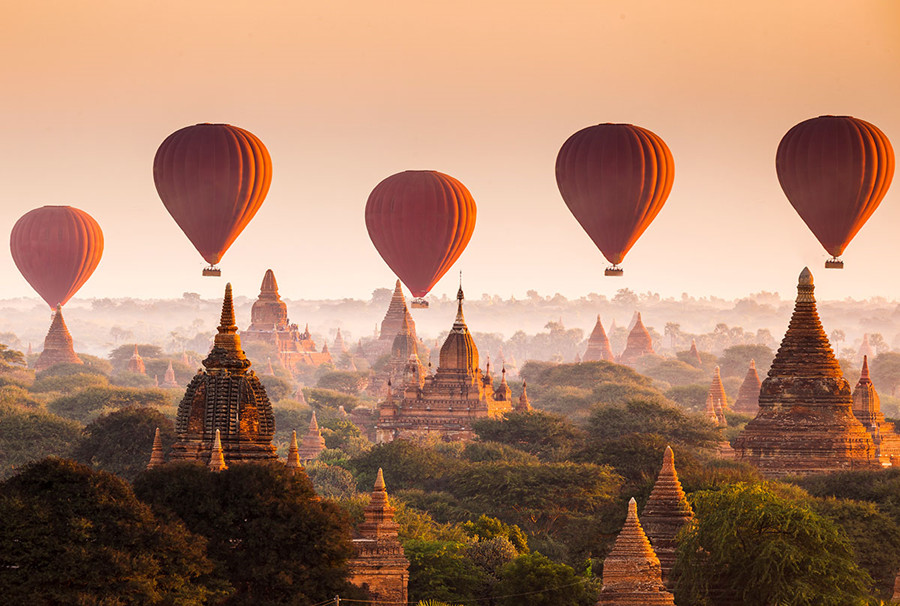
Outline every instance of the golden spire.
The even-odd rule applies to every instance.
[[[152,447],[150,461],[148,462],[147,469],[151,469],[159,466],[165,463],[163,448],[161,440],[160,431],[159,427],[156,428]]]
[[[251,363],[242,351],[240,338],[237,332],[238,328],[235,323],[231,283],[227,283],[223,303],[220,322],[214,340],[213,347],[208,356],[202,363],[208,369],[222,368],[232,370],[244,370],[250,367]]]
[[[228,467],[225,461],[220,435],[220,430],[216,429],[215,437],[208,466],[211,471],[216,472],[226,470]],[[228,292],[230,293],[230,288]]]

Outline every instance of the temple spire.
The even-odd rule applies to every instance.
[[[738,394],[733,406],[733,411],[754,415],[759,411],[759,398],[761,383],[754,360],[751,360],[748,370],[742,383],[739,389]]]
[[[298,450],[300,460],[305,461],[316,459],[325,448],[325,442],[317,422],[315,411],[313,409],[307,433],[302,440]]]
[[[209,369],[219,368],[238,369],[242,370],[250,367],[251,363],[246,357],[241,348],[241,343],[235,322],[231,284],[227,282],[220,321],[214,340],[213,348],[207,358],[203,361],[203,365]]]
[[[228,467],[225,461],[224,454],[221,442],[220,430],[216,428],[215,438],[213,444],[208,466],[211,471],[216,472],[226,470]]]
[[[48,332],[44,341],[43,349],[34,366],[35,371],[40,371],[58,364],[83,364],[74,351],[73,340],[64,321],[61,310],[61,306],[57,305]]]
[[[693,512],[687,500],[675,468],[674,453],[671,447],[667,446],[665,450],[661,469],[641,516],[643,527],[660,561],[663,581],[667,581],[675,560],[676,544],[676,537],[681,528],[693,518]]]
[[[303,469],[299,455],[297,435],[295,429],[292,433],[291,440],[287,457],[286,466],[292,469]]]
[[[151,469],[159,466],[165,463],[164,453],[160,433],[160,427],[156,428],[152,447],[150,459],[147,465],[147,469]]]

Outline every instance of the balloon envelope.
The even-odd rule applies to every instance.
[[[822,116],[801,122],[788,131],[779,144],[776,156],[776,171],[782,188],[792,205],[829,254],[838,257],[879,205],[891,184],[895,163],[893,149],[887,137],[875,126],[862,120],[846,116]]]
[[[374,188],[368,198],[365,211],[365,220],[371,240],[387,264],[416,297],[423,297],[449,269],[462,253],[473,234],[476,217],[476,204],[471,194],[463,184],[451,176],[435,171],[405,171],[386,178]]]
[[[27,281],[51,308],[65,304],[89,278],[100,262],[104,243],[102,231],[96,221],[87,213],[79,209],[67,206],[45,206],[30,211],[21,217],[13,227],[10,237],[10,248],[14,262]]]
[[[647,129],[627,124],[601,124],[582,129],[571,136],[561,147],[556,161],[556,177],[559,190],[569,209],[607,259],[614,264],[619,264],[636,241],[647,228],[662,208],[672,187],[674,176],[674,161],[670,151],[662,139]]]
[[[269,188],[272,174],[271,159],[265,146],[255,135],[243,129],[225,124],[199,124],[180,129],[166,138],[157,151],[153,166],[154,181],[159,195],[169,213],[208,263],[215,265],[261,207]]]

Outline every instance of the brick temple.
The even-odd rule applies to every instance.
[[[669,577],[675,561],[676,537],[681,528],[693,519],[693,511],[687,500],[675,468],[673,450],[667,446],[664,453],[663,464],[648,500],[641,515],[642,526],[660,562],[662,580],[670,587],[674,587]]]
[[[885,467],[895,464],[900,465],[900,437],[897,433],[894,424],[886,421],[884,415],[880,409],[880,398],[869,375],[867,356],[864,356],[860,377],[852,393],[853,405],[853,414],[863,425],[871,436],[875,447],[875,455],[880,464]]]
[[[759,409],[759,398],[761,383],[754,360],[750,360],[750,365],[743,381],[739,389],[738,395],[733,406],[733,411],[745,414],[756,415]]]
[[[652,338],[643,323],[640,312],[636,312],[633,326],[628,336],[625,349],[619,358],[618,363],[626,365],[634,365],[642,356],[655,353],[652,346]]]
[[[39,372],[58,364],[84,364],[74,351],[73,340],[68,330],[61,312],[61,307],[57,306],[49,329],[44,341],[44,347],[34,366],[34,370]]]
[[[876,449],[870,434],[853,414],[853,399],[849,384],[844,378],[817,313],[813,277],[806,267],[799,277],[798,294],[790,323],[766,379],[762,382],[757,416],[747,424],[735,442],[735,458],[755,465],[766,478],[777,478],[791,474],[807,474],[877,467]]]
[[[602,325],[600,315],[598,314],[596,322],[588,341],[587,348],[582,358],[583,362],[604,361],[614,362],[615,358],[612,352],[609,340],[605,331]]]
[[[382,321],[377,336],[374,340],[363,344],[363,349],[366,357],[370,362],[374,362],[384,355],[391,354],[395,337],[402,331],[405,322],[410,336],[416,343],[420,343],[416,333],[415,323],[408,309],[400,280],[397,280],[388,308]],[[422,343],[421,348],[420,358],[427,358],[427,349]]]

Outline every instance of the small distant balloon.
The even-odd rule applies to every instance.
[[[618,267],[628,252],[661,210],[672,188],[674,177],[674,161],[669,149],[661,138],[649,130],[629,124],[600,124],[577,131],[561,146],[556,163],[556,177],[559,190],[568,208],[612,266],[605,271],[606,275],[622,275],[622,269]]]
[[[217,266],[224,254],[252,219],[263,203],[271,183],[272,165],[268,151],[261,141],[249,131],[226,124],[199,124],[180,129],[169,136],[160,146],[154,159],[153,172],[156,189],[167,210],[204,259],[210,264],[203,275],[221,275]]]
[[[418,300],[415,306],[426,306],[421,300],[450,268],[463,252],[474,231],[477,209],[472,195],[460,181],[443,173],[425,170],[401,172],[386,178],[375,187],[368,198],[365,211],[366,224],[371,240],[386,263]]]
[[[883,132],[868,122],[848,116],[820,116],[797,124],[781,139],[776,155],[776,170],[782,189],[794,208],[832,258],[825,265],[830,268],[843,268],[843,261],[838,258],[880,204],[891,184],[895,162],[893,148]]]
[[[45,206],[30,211],[21,217],[12,228],[10,239],[10,250],[15,263],[22,275],[51,308],[64,305],[90,277],[98,265],[102,256],[104,241],[100,225],[87,213],[71,206]]]

